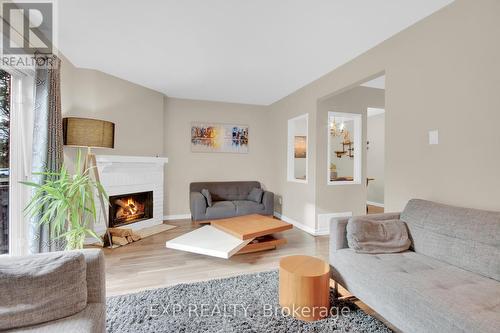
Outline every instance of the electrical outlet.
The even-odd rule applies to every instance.
[[[429,144],[432,145],[437,145],[439,142],[439,135],[438,130],[430,130],[429,133]]]

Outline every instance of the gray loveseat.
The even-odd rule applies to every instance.
[[[269,215],[273,215],[274,211],[274,194],[268,191],[264,191],[261,202],[257,202],[248,200],[248,196],[253,188],[261,189],[261,184],[256,181],[234,181],[232,182],[196,182],[190,184],[190,204],[192,220],[197,221],[226,218],[237,216],[253,214]],[[206,198],[200,193],[204,189],[208,189],[212,198],[212,207],[208,206]]]
[[[0,259],[0,303],[0,327],[9,329],[4,332],[25,333],[29,332],[46,333],[60,332],[83,333],[105,333],[106,308],[104,258],[102,251],[97,249],[90,249],[80,251],[56,252],[20,257],[5,257]],[[28,322],[37,324],[27,325]],[[79,253],[83,253],[83,257]]]
[[[495,212],[455,207],[422,200],[409,200],[403,212],[371,215],[371,219],[400,219],[406,223],[412,243],[410,251],[391,254],[359,254],[348,248],[346,233],[347,218],[331,220],[330,251],[330,264],[332,268],[332,278],[343,286],[391,323],[404,332],[435,332],[446,333],[473,332],[496,333],[500,332],[500,212]]]

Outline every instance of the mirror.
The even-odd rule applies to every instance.
[[[307,147],[308,127],[308,115],[307,114],[288,120],[288,177],[288,181],[307,183],[308,157]]]
[[[361,133],[362,129],[361,124],[362,119],[361,114],[334,112],[328,112],[328,184],[332,185],[353,184],[360,184],[361,176]]]

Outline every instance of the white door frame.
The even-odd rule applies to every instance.
[[[348,117],[353,119],[354,125],[354,131],[353,135],[354,145],[354,158],[353,181],[330,181],[330,166],[332,162],[331,155],[331,141],[330,126],[327,126],[327,167],[326,171],[327,177],[327,185],[357,185],[362,184],[361,174],[362,176],[362,161],[363,157],[362,142],[362,115],[357,113],[347,113],[343,112],[329,111],[327,117],[328,124],[330,124],[330,119],[336,117]]]

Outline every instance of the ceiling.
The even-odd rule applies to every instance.
[[[158,91],[173,97],[267,105],[278,100],[327,73],[453,1],[450,0],[176,0],[121,1],[117,0],[58,0],[59,50],[78,67],[95,69]]]
[[[385,89],[385,74],[374,79],[361,84],[361,86],[375,88],[381,89]]]

